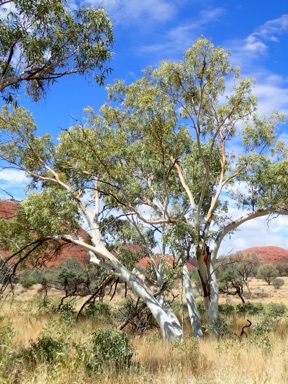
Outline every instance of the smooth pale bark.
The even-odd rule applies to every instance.
[[[210,300],[208,314],[209,324],[211,327],[211,332],[213,336],[213,325],[218,318],[219,314],[218,307],[219,296],[218,283],[216,278],[215,267],[215,263],[211,262],[209,266],[210,278]]]
[[[186,265],[184,264],[182,268],[183,280],[183,286],[186,298],[187,306],[191,325],[194,336],[197,339],[201,338],[203,335],[202,327],[200,318],[193,292],[190,278],[188,269]]]
[[[212,326],[216,319],[217,320],[219,315],[218,308],[219,293],[215,270],[216,268],[216,260],[219,249],[223,239],[228,233],[237,228],[242,224],[255,218],[260,217],[266,216],[272,213],[277,213],[283,215],[288,215],[288,211],[284,210],[276,209],[272,207],[268,207],[270,208],[261,209],[246,214],[242,216],[230,223],[221,230],[218,234],[213,245],[211,255],[211,260],[209,269],[210,285],[210,298],[208,314],[209,320],[209,325]]]
[[[172,308],[170,304],[166,299],[164,295],[160,292],[159,294],[159,282],[157,286],[157,284],[153,284],[150,279],[148,279],[145,275],[141,273],[135,268],[131,271],[137,278],[143,282],[145,286],[149,288],[149,291],[151,291],[154,297],[170,319],[171,323],[179,324],[180,325],[179,321]],[[183,329],[182,332],[182,337],[180,338],[183,338]],[[162,283],[162,279],[161,277],[161,281]]]
[[[106,269],[112,272],[127,284],[135,293],[138,296],[143,300],[151,312],[152,315],[157,322],[161,330],[164,341],[178,340],[183,338],[183,331],[178,319],[175,315],[171,313],[172,309],[162,298],[158,301],[154,296],[152,292],[150,293],[141,280],[133,273],[127,270],[118,260],[115,256],[108,251],[99,238],[95,244],[94,239],[92,239],[93,245],[87,244],[82,238],[74,238],[70,236],[58,236],[60,238],[81,246],[89,251],[90,255],[90,262]]]

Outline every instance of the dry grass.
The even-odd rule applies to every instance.
[[[250,384],[278,384],[288,382],[288,317],[274,323],[274,332],[257,337],[253,336],[253,331],[249,327],[247,339],[238,339],[233,333],[239,334],[246,321],[245,317],[232,317],[233,330],[229,337],[217,340],[206,339],[196,342],[191,338],[185,339],[183,343],[173,344],[165,344],[157,331],[149,332],[143,337],[136,336],[132,338],[132,345],[134,349],[133,363],[129,372],[125,371],[117,373],[112,370],[107,370],[101,374],[94,373],[89,376],[79,361],[74,358],[75,350],[67,348],[65,359],[51,365],[47,363],[39,363],[31,369],[20,360],[13,364],[0,365],[0,378],[3,369],[7,370],[6,378],[0,379],[0,383],[10,384],[43,384],[81,383],[134,384],[185,384],[189,383]],[[58,315],[43,311],[38,312],[34,297],[36,290],[20,291],[20,287],[13,301],[8,298],[1,309],[0,328],[8,324],[12,325],[15,330],[15,335],[7,350],[7,356],[19,353],[22,349],[30,346],[29,340],[36,341],[43,331],[55,337],[61,334],[69,341],[70,345],[89,342],[89,334],[101,324],[88,320],[73,324],[59,322]],[[269,287],[264,283],[254,280],[250,283],[252,294],[258,291],[266,293],[262,299],[255,298],[250,301],[265,303],[282,302],[288,306],[288,279],[285,277],[285,285],[279,290]],[[256,316],[252,320],[254,324],[262,319]],[[232,303],[239,304],[239,300],[233,296]],[[224,296],[220,301],[225,302]]]

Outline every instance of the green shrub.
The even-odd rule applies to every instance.
[[[252,325],[252,326],[254,333],[255,336],[263,336],[273,331],[273,328],[266,322],[262,323],[256,323]]]
[[[247,302],[249,303],[243,303],[236,305],[236,313],[245,316],[248,314],[249,315],[258,315],[264,312],[264,307],[262,303],[253,303]]]
[[[212,333],[213,334],[219,337],[219,338],[222,337],[222,338],[226,336],[230,333],[230,329],[231,327],[230,323],[220,318],[219,318],[215,320],[210,328]]]
[[[233,305],[229,304],[219,304],[219,313],[225,316],[229,316],[235,313],[235,307]]]
[[[285,283],[283,279],[279,278],[277,278],[273,280],[272,283],[275,289],[279,289],[280,287],[284,285],[284,283]]]
[[[24,278],[20,279],[20,283],[22,286],[23,287],[28,289],[29,288],[30,288],[37,283],[36,279],[32,276],[28,276],[26,277],[22,277]]]
[[[198,300],[196,304],[197,304],[197,308],[200,316],[204,316],[206,314],[205,305],[203,300]]]
[[[97,303],[89,303],[86,307],[84,313],[87,316],[99,317],[102,318],[102,317],[106,320],[111,318],[111,308],[109,304],[100,302],[95,302]]]
[[[35,364],[44,363],[42,362],[53,363],[58,358],[64,356],[65,345],[62,341],[54,338],[50,336],[44,336],[38,338],[37,342],[30,342],[30,347],[22,350],[20,356],[29,363]]]
[[[288,263],[278,263],[280,264],[276,264],[276,267],[279,272],[279,276],[288,276]]]
[[[9,377],[12,369],[13,372],[13,367],[17,360],[13,343],[13,340],[16,334],[15,329],[10,325],[5,325],[0,327],[0,383],[8,382]]]
[[[131,364],[131,360],[133,355],[133,351],[130,345],[130,337],[127,335],[117,330],[110,328],[100,329],[92,334],[93,354],[93,358],[89,363],[87,367],[90,370],[95,370],[101,373],[106,367],[118,370],[124,370],[129,368]]]
[[[283,316],[284,316],[287,311],[287,307],[283,304],[279,303],[271,303],[265,307],[265,315],[268,319],[272,318],[273,319],[277,319]]]

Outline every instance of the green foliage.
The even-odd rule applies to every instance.
[[[56,339],[51,336],[45,335],[38,338],[37,342],[30,341],[30,347],[26,348],[21,351],[20,355],[28,364],[32,364],[34,366],[37,364],[48,362],[46,363],[53,363],[58,360],[64,359],[65,353],[65,343],[61,340]]]
[[[111,328],[107,328],[105,329],[100,329],[92,334],[93,356],[87,367],[90,370],[101,372],[107,368],[119,370],[126,370],[130,368],[133,351],[130,345],[130,340],[129,336],[119,331],[117,331]]]
[[[273,345],[270,340],[270,338],[266,335],[262,335],[264,336],[257,336],[253,338],[250,339],[248,343],[261,349],[267,352],[271,351],[273,347]]]
[[[284,304],[280,303],[271,303],[266,306],[265,307],[265,316],[269,319],[275,320],[280,318],[284,316],[285,315],[287,311],[287,307]]]
[[[16,364],[17,360],[15,349],[13,344],[13,340],[16,334],[14,327],[10,325],[2,325],[1,323],[0,328],[0,379],[4,382],[9,379],[9,372],[14,365]]]
[[[178,355],[182,357],[188,363],[192,370],[197,370],[197,367],[199,367],[200,353],[199,344],[197,340],[193,338],[190,337],[180,341],[176,341],[173,345],[173,349],[177,349]]]
[[[267,333],[271,333],[273,331],[273,327],[266,322],[262,322],[264,323],[255,323],[252,325],[253,331],[255,336],[263,336],[267,334]]]
[[[257,278],[262,279],[267,282],[268,285],[271,285],[272,281],[279,275],[279,271],[277,269],[275,265],[269,264],[261,264],[258,269]]]
[[[235,307],[233,305],[229,304],[219,304],[219,308],[218,306],[219,312],[220,314],[226,316],[230,316],[235,313]]]
[[[273,280],[272,283],[274,287],[274,288],[279,289],[284,285],[285,281],[283,279],[277,278]]]
[[[15,102],[15,94],[21,87],[22,83],[25,83],[26,93],[36,102],[45,92],[49,84],[56,82],[58,78],[68,74],[78,73],[82,75],[94,72],[94,77],[101,84],[108,70],[106,63],[111,56],[110,49],[113,39],[111,22],[107,17],[103,9],[87,8],[83,7],[72,13],[65,7],[70,2],[59,0],[51,0],[48,4],[45,0],[35,1],[27,0],[17,1],[12,0],[7,2],[1,2],[0,33],[1,38],[0,45],[0,91],[5,102]],[[6,7],[4,3],[11,3],[12,7]]]
[[[279,276],[284,277],[284,276],[288,276],[288,263],[280,263],[275,265],[277,269],[279,272]]]
[[[231,328],[231,324],[225,320],[219,317],[219,318],[214,321],[212,325],[210,325],[210,329],[212,334],[217,336],[218,338],[222,338],[226,336],[230,333]]]
[[[96,302],[94,303],[90,303],[85,307],[84,314],[86,316],[104,320],[107,322],[108,322],[111,317],[112,313],[111,312],[111,308],[109,304],[100,302]]]
[[[29,277],[20,278],[20,284],[25,288],[30,288],[37,283],[37,280],[32,276],[27,276]]]
[[[264,305],[261,303],[256,303],[247,302],[247,303],[236,304],[236,313],[244,316],[249,315],[258,315],[263,314],[263,313],[265,309]]]

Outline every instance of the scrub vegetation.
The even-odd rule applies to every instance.
[[[47,300],[43,304],[43,295],[38,293],[39,285],[25,290],[17,284],[14,297],[8,295],[1,308],[0,331],[1,338],[0,353],[0,383],[93,383],[97,382],[110,383],[185,383],[189,382],[204,383],[211,381],[217,383],[258,383],[269,382],[277,383],[286,382],[288,378],[287,324],[287,307],[279,301],[279,290],[273,290],[269,297],[260,302],[255,299],[250,302],[243,304],[239,298],[228,304],[223,296],[219,305],[220,319],[214,326],[216,336],[212,339],[208,337],[208,333],[198,342],[191,335],[187,307],[178,301],[174,301],[174,308],[180,316],[184,306],[184,321],[185,337],[182,342],[163,343],[159,329],[151,327],[141,334],[135,333],[131,327],[127,327],[123,333],[116,329],[120,325],[118,313],[123,303],[123,290],[116,294],[114,302],[97,302],[92,310],[88,308],[77,321],[76,314],[81,302],[72,301],[60,311],[55,311],[61,299],[56,292],[50,292]],[[268,290],[269,286],[254,278],[251,284],[252,292],[260,287]],[[246,335],[240,336],[243,326],[248,325],[247,318],[252,322],[252,326],[245,329]],[[199,313],[204,311],[203,301],[198,299]]]

